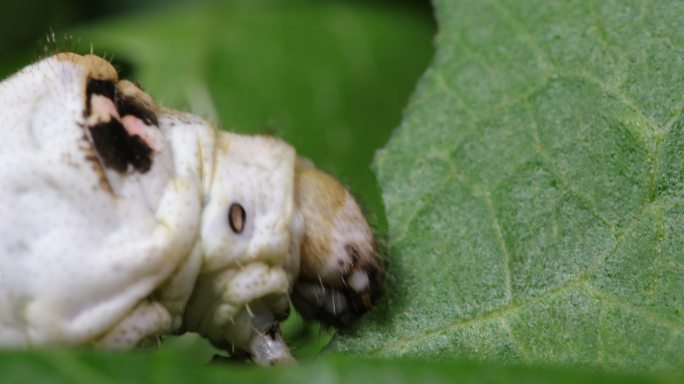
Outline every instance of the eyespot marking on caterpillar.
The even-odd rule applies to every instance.
[[[95,148],[104,166],[123,174],[127,173],[130,165],[136,172],[147,173],[153,165],[153,153],[156,146],[155,141],[147,130],[158,126],[158,120],[151,99],[132,83],[124,80],[115,84],[114,81],[91,78],[86,83],[86,104],[84,110],[89,133]]]
[[[241,205],[237,203],[233,203],[229,208],[228,213],[229,224],[232,230],[237,234],[242,233],[244,229],[246,221],[246,213],[244,209]]]
[[[136,170],[142,173],[148,172],[152,165],[152,149],[138,135],[129,135],[125,129],[122,123],[116,120],[111,120],[106,123],[101,123],[89,128],[90,133],[97,151],[102,159],[105,166],[113,169],[121,173],[126,173],[130,164]]]

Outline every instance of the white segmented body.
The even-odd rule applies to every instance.
[[[293,360],[278,331],[278,324],[289,312],[288,294],[297,283],[302,265],[325,279],[319,284],[339,285],[338,281],[351,276],[348,294],[369,309],[377,261],[372,236],[354,200],[346,193],[343,206],[333,204],[335,225],[316,219],[319,211],[297,196],[310,195],[294,149],[280,140],[263,136],[246,136],[218,131],[199,117],[158,108],[145,93],[128,81],[118,81],[116,72],[107,61],[91,55],[60,54],[35,64],[0,84],[0,133],[4,140],[0,150],[0,346],[95,344],[111,348],[130,348],[146,337],[186,330],[198,332],[219,346],[246,351],[261,365]],[[323,309],[339,303],[351,308],[345,296],[322,286],[325,301],[312,304]],[[311,255],[300,248],[305,238],[309,249],[334,249],[329,255]],[[309,236],[306,220],[325,224]],[[338,183],[325,181],[322,185],[337,192]],[[332,241],[328,248],[314,245],[316,241]],[[311,265],[322,265],[320,272],[312,271]],[[312,305],[304,293],[302,305]],[[355,220],[364,222],[353,228]]]

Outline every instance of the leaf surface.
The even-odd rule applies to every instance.
[[[682,157],[684,141],[684,33],[679,16],[684,12],[684,3],[676,1],[458,1],[436,1],[439,28],[436,57],[415,92],[403,122],[374,162],[388,216],[390,251],[386,301],[359,329],[335,340],[334,349],[386,356],[455,356],[511,362],[537,362],[628,370],[683,370],[684,364],[684,161]]]

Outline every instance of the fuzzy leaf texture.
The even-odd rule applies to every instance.
[[[359,329],[334,341],[334,349],[381,356],[455,356],[509,362],[556,364],[624,370],[684,370],[684,97],[684,30],[681,23],[684,5],[681,1],[441,1],[436,2],[439,29],[436,57],[419,84],[399,129],[376,158],[375,167],[383,192],[389,226],[389,275],[386,301]]]

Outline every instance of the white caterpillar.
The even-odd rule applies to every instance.
[[[294,148],[275,138],[220,132],[198,117],[160,108],[135,84],[119,78],[110,63],[96,56],[65,53],[42,60],[0,83],[0,255],[0,346],[71,345],[98,345],[110,348],[130,348],[149,337],[167,333],[198,332],[219,347],[246,353],[259,364],[269,365],[293,360],[280,335],[278,323],[288,316],[290,298],[303,316],[334,325],[345,324],[370,309],[378,293],[380,265],[372,233],[354,198],[336,180],[316,169],[309,161],[297,157]]]

